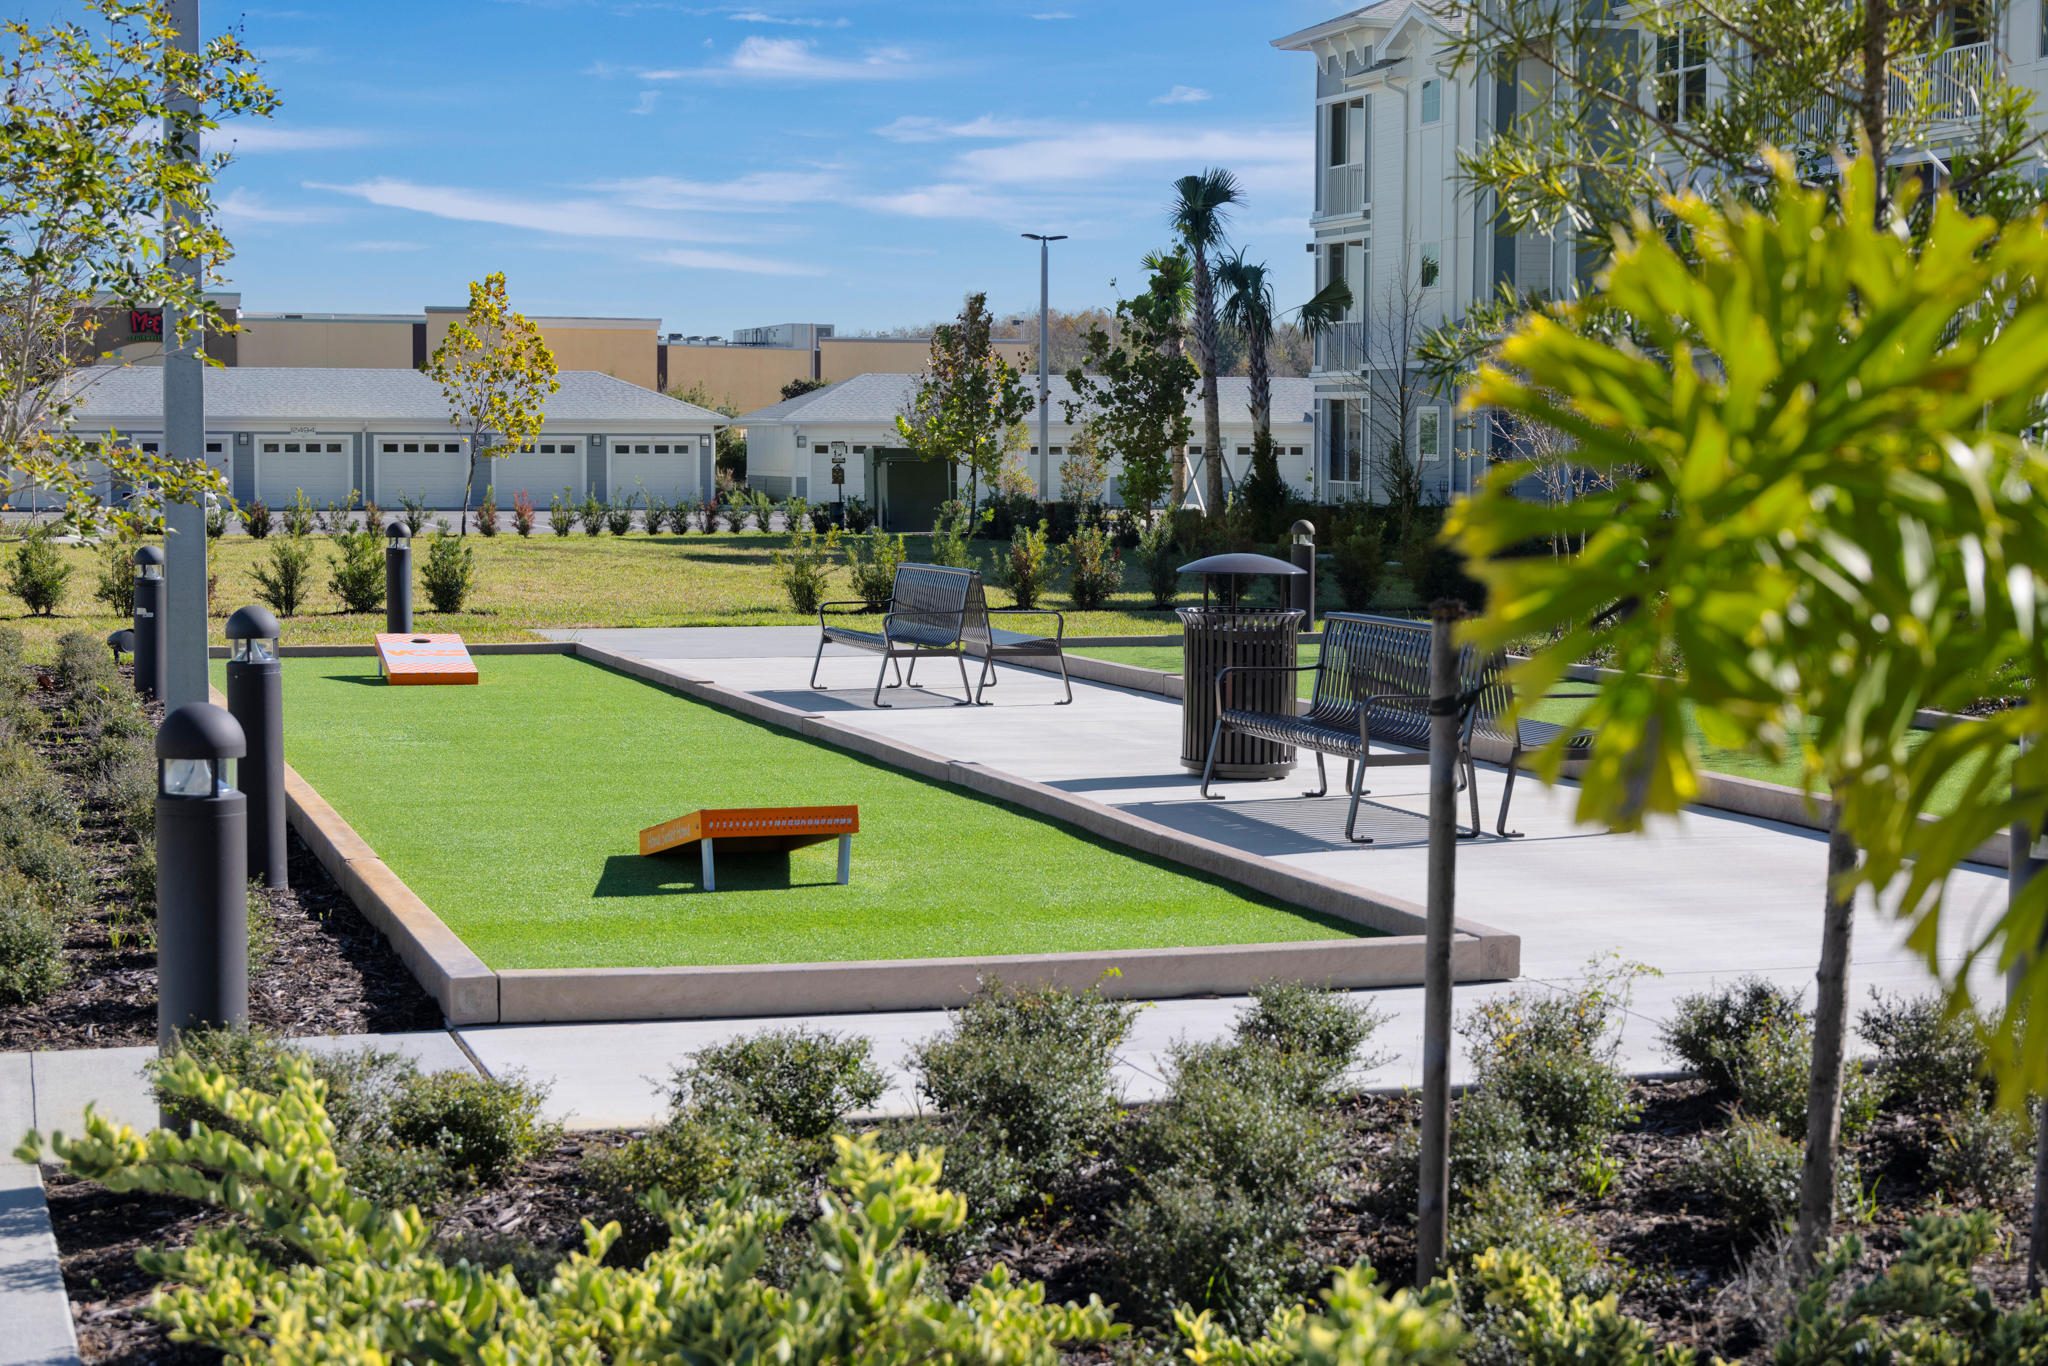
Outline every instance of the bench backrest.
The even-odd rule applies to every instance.
[[[896,569],[892,589],[890,633],[898,641],[936,648],[949,648],[963,644],[985,644],[988,630],[985,597],[978,571],[931,565],[903,564]]]
[[[1356,726],[1360,707],[1371,697],[1370,729],[1374,739],[1408,747],[1427,748],[1429,732],[1428,713],[1431,630],[1430,623],[1353,613],[1326,614],[1312,701],[1312,717],[1325,722]],[[1502,691],[1498,659],[1479,659],[1468,645],[1459,649],[1458,669],[1460,692],[1480,691],[1479,709],[1483,712],[1494,691]]]

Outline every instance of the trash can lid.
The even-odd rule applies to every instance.
[[[1257,574],[1302,575],[1304,570],[1288,562],[1273,557],[1250,553],[1230,553],[1206,557],[1181,566],[1178,572],[1184,574],[1193,573],[1217,575],[1252,575]]]

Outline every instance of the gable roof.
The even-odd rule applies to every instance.
[[[303,367],[209,367],[203,372],[205,413],[208,421],[320,420],[446,420],[447,406],[438,383],[410,369],[354,369]],[[558,376],[559,390],[545,399],[544,410],[549,423],[592,424],[619,421],[727,425],[722,415],[599,372],[566,370]],[[155,366],[96,367],[75,376],[82,396],[75,415],[82,424],[161,422],[163,370]]]
[[[734,418],[736,425],[786,423],[870,425],[891,423],[910,403],[920,380],[918,375],[868,372]],[[1276,377],[1271,380],[1273,421],[1283,424],[1307,421],[1313,406],[1313,382],[1301,377]],[[1226,423],[1250,423],[1248,377],[1219,376],[1218,383],[1220,406]],[[1064,403],[1073,399],[1073,389],[1063,377],[1051,377],[1048,384],[1049,409],[1055,421],[1065,421]],[[1189,411],[1199,422],[1199,392],[1191,396]],[[1030,387],[1035,400],[1035,380]]]
[[[1358,35],[1374,34],[1372,41],[1363,45],[1364,49],[1378,50],[1400,29],[1410,22],[1424,23],[1448,33],[1446,22],[1429,0],[1378,0],[1371,4],[1271,41],[1271,46],[1283,50],[1316,50],[1319,44],[1330,44],[1331,40],[1346,39],[1339,47],[1358,49]],[[1317,55],[1327,57],[1336,49],[1330,46]]]

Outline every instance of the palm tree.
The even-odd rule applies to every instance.
[[[1184,248],[1169,252],[1155,251],[1145,255],[1141,262],[1150,275],[1149,292],[1165,305],[1166,313],[1175,325],[1162,349],[1171,359],[1184,355],[1184,334],[1182,329],[1192,304],[1192,267]],[[1186,495],[1185,448],[1173,451],[1170,506],[1178,506]]]
[[[1224,292],[1221,320],[1241,333],[1246,343],[1249,401],[1254,428],[1254,461],[1245,481],[1248,500],[1254,487],[1264,489],[1277,502],[1282,492],[1270,431],[1270,347],[1277,318],[1269,265],[1247,261],[1242,249],[1217,265],[1216,282]],[[1312,338],[1330,329],[1351,305],[1351,293],[1342,278],[1332,280],[1296,311],[1303,329]]]
[[[1223,506],[1222,443],[1216,367],[1218,321],[1209,253],[1220,250],[1225,241],[1224,227],[1229,206],[1241,201],[1239,186],[1233,174],[1223,168],[1209,168],[1197,175],[1184,176],[1175,182],[1175,196],[1169,210],[1170,221],[1187,248],[1191,260],[1193,296],[1192,324],[1197,362],[1201,369],[1205,465],[1204,496],[1210,516],[1219,515]]]

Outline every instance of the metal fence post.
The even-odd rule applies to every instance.
[[[1455,601],[1439,600],[1431,605],[1429,804],[1426,914],[1423,1094],[1415,1277],[1418,1286],[1427,1285],[1440,1271],[1447,1247],[1450,1107],[1449,1084],[1452,1011],[1451,944],[1455,896],[1456,821],[1459,669],[1453,630],[1463,610]]]

